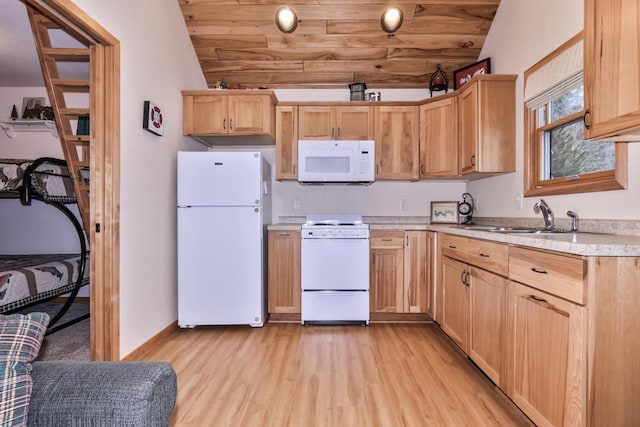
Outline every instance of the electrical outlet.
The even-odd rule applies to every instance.
[[[408,200],[406,199],[401,199],[400,204],[400,210],[403,211],[407,211],[408,209]]]
[[[521,194],[517,194],[515,197],[515,208],[518,210],[522,210],[523,208],[523,195]]]
[[[293,207],[294,211],[299,211],[301,207],[301,203],[299,199],[294,199],[293,202]]]

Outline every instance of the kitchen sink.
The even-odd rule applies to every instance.
[[[456,227],[468,230],[483,231],[487,232],[498,233],[530,234],[546,235],[565,234],[587,234],[606,235],[610,233],[574,231],[562,229],[546,230],[542,228],[524,227],[495,226],[479,225],[465,225],[463,224]]]

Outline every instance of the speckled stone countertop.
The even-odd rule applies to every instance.
[[[584,256],[640,256],[640,236],[624,234],[599,234],[622,230],[635,232],[638,226],[637,221],[582,221],[587,226],[582,233],[538,234],[498,233],[478,230],[466,230],[455,225],[435,224],[429,224],[429,217],[368,217],[364,216],[363,221],[370,225],[371,230],[426,230],[446,233],[522,246],[542,249]],[[540,226],[540,219],[487,219],[483,218],[476,221],[481,224],[511,226]],[[269,225],[268,230],[297,231],[305,221],[305,217],[280,217],[278,224]]]

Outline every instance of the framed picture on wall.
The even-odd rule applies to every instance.
[[[143,124],[143,129],[147,130],[152,133],[159,136],[163,136],[164,132],[164,121],[163,112],[161,108],[157,105],[151,101],[144,101]]]
[[[482,60],[469,65],[454,71],[453,75],[454,79],[454,90],[459,89],[476,75],[481,74],[490,74],[490,58],[486,58]]]
[[[458,223],[458,201],[432,201],[431,204],[431,210],[430,223]]]

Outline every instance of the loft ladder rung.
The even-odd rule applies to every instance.
[[[62,90],[64,92],[84,92],[88,93],[90,88],[90,81],[83,79],[61,79],[57,78],[55,79],[51,79],[52,85],[57,88]]]
[[[87,116],[90,114],[90,110],[87,108],[59,108],[59,111],[61,115],[69,117]]]
[[[90,50],[86,48],[63,48],[43,47],[42,51],[45,57],[53,59],[56,61],[65,62],[89,62],[90,58]]]
[[[64,135],[64,141],[69,144],[80,145],[85,144],[90,142],[90,136],[88,135]]]

